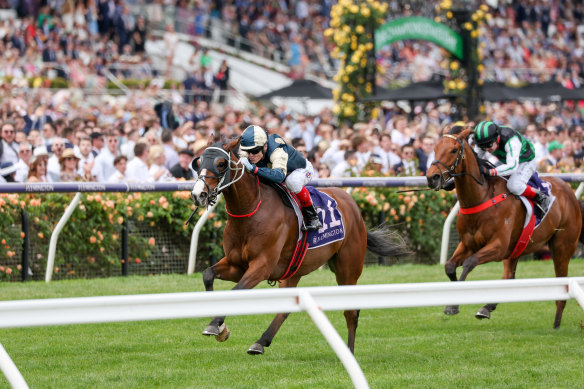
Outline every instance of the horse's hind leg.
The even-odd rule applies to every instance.
[[[356,285],[359,278],[362,272],[363,268],[365,253],[365,248],[358,245],[358,240],[351,241],[350,238],[338,253],[336,260],[336,268],[335,272],[337,285]],[[346,310],[344,313],[348,332],[347,345],[351,352],[354,353],[354,348],[356,332],[360,311],[358,310]]]
[[[550,246],[554,263],[554,268],[556,277],[566,277],[568,273],[569,262],[577,247],[579,234],[576,228],[570,228],[558,231],[552,239]],[[567,301],[563,301],[556,301],[556,313],[553,328],[557,330],[560,326],[564,309]]]
[[[206,291],[213,291],[214,278],[236,282],[242,278],[243,272],[239,269],[229,264],[226,257],[224,257],[214,265],[206,269],[203,273],[203,280]],[[209,336],[215,336],[217,341],[223,342],[228,339],[230,332],[224,323],[225,316],[219,316],[212,319],[212,320],[202,333],[202,335]]]
[[[518,261],[518,258],[512,260],[508,259],[503,260],[504,268],[504,273],[502,279],[515,279],[515,273]],[[498,303],[490,303],[492,304],[487,304],[480,308],[478,312],[474,316],[478,319],[490,319],[490,313],[494,311],[497,307]]]
[[[282,324],[286,320],[290,313],[278,313],[274,318],[270,324],[268,328],[255,343],[251,345],[247,351],[248,354],[253,355],[259,355],[264,353],[264,347],[269,347],[272,341]],[[301,277],[293,277],[289,279],[280,283],[279,286],[280,288],[289,287],[296,287]]]

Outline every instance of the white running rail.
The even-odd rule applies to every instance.
[[[202,317],[244,315],[307,311],[310,316],[343,363],[356,388],[367,388],[368,384],[357,362],[322,311],[333,310],[411,307],[518,302],[565,300],[575,299],[584,309],[584,277],[425,283],[273,289],[157,294],[34,300],[0,301],[0,328],[5,328],[127,321],[154,320]],[[26,382],[0,343],[0,368],[14,388],[27,388]]]

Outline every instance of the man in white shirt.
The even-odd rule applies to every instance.
[[[64,139],[58,137],[54,139],[54,140],[51,146],[51,152],[54,154],[49,158],[47,166],[47,175],[52,182],[60,182],[60,174],[61,168],[59,163],[59,159],[63,153],[65,149],[65,143]]]
[[[32,146],[27,142],[22,142],[19,146],[19,159],[16,165],[17,171],[15,177],[15,182],[26,182],[28,178],[29,168],[32,156]]]
[[[115,157],[119,155],[118,147],[119,141],[116,134],[112,132],[110,132],[105,135],[106,141],[106,147],[102,149],[94,161],[94,165],[92,171],[92,175],[96,177],[98,182],[105,182],[108,178],[114,174],[116,170],[113,163]]]
[[[401,158],[392,150],[392,147],[398,147],[392,143],[390,134],[386,133],[381,133],[379,137],[379,145],[374,148],[374,153],[380,156],[382,163],[382,168],[381,172],[384,174],[388,174],[391,170],[391,167],[401,162]]]
[[[94,157],[92,153],[92,146],[90,138],[86,136],[87,137],[83,137],[79,140],[78,151],[79,154],[75,154],[80,158],[78,165],[78,172],[81,176],[86,177],[86,173],[87,171],[91,172],[93,168],[94,164]]]
[[[19,158],[17,149],[19,145],[14,141],[15,135],[15,125],[9,121],[5,121],[0,128],[1,144],[1,151],[0,162],[11,162],[15,165],[17,163]]]
[[[126,174],[126,178],[127,182],[146,182],[150,180],[149,169],[147,162],[148,157],[150,145],[146,143],[140,142],[135,145],[134,149],[134,153],[135,157],[127,164]]]

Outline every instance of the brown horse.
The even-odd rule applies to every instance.
[[[456,268],[462,265],[463,269],[459,280],[463,282],[475,266],[485,263],[503,260],[504,268],[503,279],[514,279],[518,258],[512,258],[511,255],[523,229],[526,213],[525,207],[519,198],[509,195],[504,201],[476,213],[458,215],[457,228],[461,241],[454,253],[445,266],[445,272],[451,281],[457,281]],[[493,199],[500,194],[509,194],[505,181],[500,178],[486,179],[480,173],[476,155],[466,140],[472,129],[468,128],[456,135],[449,134],[442,137],[435,148],[435,160],[427,172],[427,179],[429,187],[436,190],[442,189],[447,180],[453,176],[461,209],[477,206]],[[569,262],[577,247],[582,225],[582,220],[579,203],[569,185],[557,178],[547,177],[543,179],[550,182],[556,199],[547,215],[535,230],[523,254],[533,253],[549,243],[552,252],[556,277],[567,277]],[[566,301],[556,301],[556,313],[553,328],[559,328]],[[498,304],[487,304],[479,310],[475,316],[480,319],[489,317]],[[445,314],[458,314],[458,306],[448,306],[445,310]]]
[[[246,171],[240,163],[234,151],[238,145],[239,138],[229,143],[216,143],[206,148],[201,157],[193,161],[193,167],[200,173],[191,195],[196,205],[205,206],[215,201],[220,192],[224,195],[228,217],[223,236],[224,257],[202,273],[206,291],[212,291],[214,279],[228,280],[237,283],[233,289],[251,289],[264,280],[277,281],[286,273],[298,239],[298,220],[293,210],[284,205],[278,193],[270,186],[263,183],[254,175]],[[328,261],[339,285],[355,285],[362,272],[366,248],[382,256],[400,256],[409,254],[402,239],[383,228],[372,231],[367,231],[358,206],[349,194],[338,188],[330,188],[323,191],[336,201],[345,226],[345,238],[329,244],[308,250],[302,263],[293,276],[279,283],[279,287],[295,287],[302,276],[306,275],[319,268]],[[290,313],[279,313],[259,339],[248,350],[248,354],[263,354],[264,348],[270,345],[276,333]],[[230,332],[224,323],[225,317],[214,317],[202,335],[214,335],[218,341],[226,340]],[[359,310],[344,311],[348,330],[348,347],[353,353]]]

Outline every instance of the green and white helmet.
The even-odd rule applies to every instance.
[[[497,138],[499,134],[498,127],[494,122],[490,121],[482,121],[477,124],[474,130],[474,140],[476,144],[480,147],[485,147],[491,145]]]

